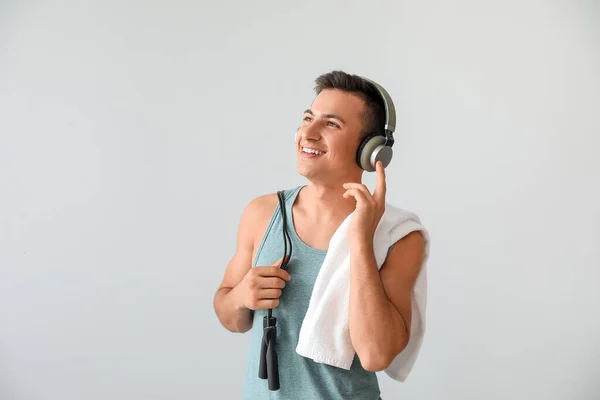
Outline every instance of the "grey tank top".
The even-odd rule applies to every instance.
[[[276,391],[269,391],[267,381],[259,378],[258,373],[261,343],[263,332],[263,317],[267,314],[267,310],[258,310],[254,312],[253,326],[249,333],[250,337],[243,389],[243,399],[248,400],[279,399],[284,400],[340,400],[344,399],[363,400],[380,400],[380,390],[376,374],[362,368],[359,359],[355,356],[350,371],[316,362],[295,352],[302,322],[308,307],[314,283],[327,251],[310,247],[300,239],[293,224],[292,207],[299,192],[304,185],[284,191],[288,230],[292,241],[293,253],[287,268],[291,278],[282,292],[279,305],[273,309],[273,317],[277,318],[277,340],[276,345],[279,368],[280,389]],[[284,244],[281,212],[278,203],[254,260],[252,267],[270,265],[283,256]]]

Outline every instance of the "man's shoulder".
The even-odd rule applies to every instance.
[[[271,192],[258,195],[250,200],[247,203],[243,212],[241,222],[242,227],[253,240],[254,244],[257,245],[260,241],[269,224],[274,213],[279,204],[277,192]]]
[[[241,218],[249,224],[247,225],[256,227],[261,232],[269,222],[279,202],[277,192],[271,192],[258,195],[250,199],[246,205]]]
[[[277,192],[271,192],[267,193],[261,194],[253,198],[247,203],[246,208],[246,212],[254,214],[269,214],[269,216],[273,212],[279,201]],[[281,190],[284,194],[286,198],[294,191],[299,189],[301,187],[295,187],[290,189]]]
[[[262,214],[272,212],[278,201],[277,192],[261,194],[251,199],[247,204],[245,208],[245,213],[249,213],[254,215],[258,214]]]

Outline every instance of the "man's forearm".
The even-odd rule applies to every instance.
[[[217,315],[222,325],[231,332],[245,333],[252,328],[253,311],[243,306],[236,296],[235,288],[222,288],[217,291],[214,300],[214,307]]]
[[[392,361],[392,357],[403,346],[403,342],[409,338],[403,338],[405,330],[402,318],[387,296],[381,281],[375,258],[372,241],[363,240],[351,243],[350,254],[350,287],[349,310],[349,328],[352,343],[364,368],[371,370],[382,370]]]

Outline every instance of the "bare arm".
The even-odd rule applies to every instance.
[[[238,228],[237,235],[237,248],[226,269],[223,280],[220,285],[214,297],[214,305],[215,311],[222,325],[231,332],[238,332],[242,333],[248,331],[252,325],[253,311],[243,306],[243,303],[239,296],[236,299],[234,288],[243,278],[252,266],[252,257],[254,249],[254,241],[252,229],[253,210],[255,205],[251,201],[243,212]]]
[[[414,285],[421,268],[424,254],[424,240],[420,232],[412,232],[395,244],[381,269],[377,269],[372,243],[354,242],[351,247],[351,282],[349,324],[351,340],[364,368],[371,371],[380,371],[386,369],[397,355],[405,348],[409,340],[411,317],[411,296]]]
[[[238,227],[236,252],[230,261],[226,269],[223,280],[214,297],[214,309],[221,323],[228,331],[243,333],[251,329],[253,318],[253,310],[267,308],[276,307],[281,290],[285,285],[284,281],[289,279],[289,275],[275,266],[251,268],[256,247],[260,240],[259,234],[264,232],[268,224],[277,200],[276,196],[270,195],[265,195],[252,200],[246,207],[243,213]]]

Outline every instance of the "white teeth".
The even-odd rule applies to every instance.
[[[302,148],[302,151],[306,153],[310,153],[318,155],[322,155],[326,153],[320,151],[308,148]]]

